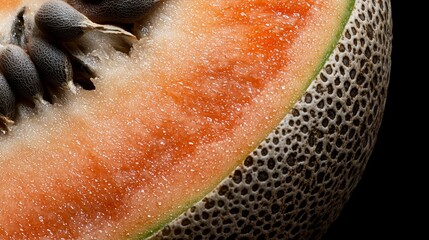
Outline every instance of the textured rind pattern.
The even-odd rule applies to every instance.
[[[319,239],[338,216],[343,206],[360,179],[374,146],[383,115],[390,75],[390,60],[392,33],[390,0],[357,0],[353,13],[338,45],[318,76],[303,96],[281,123],[246,159],[243,165],[239,167],[213,191],[187,211],[154,235],[155,239]]]

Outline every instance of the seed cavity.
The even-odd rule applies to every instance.
[[[31,9],[26,6],[19,9],[11,26],[9,40],[0,44],[0,133],[7,134],[19,120],[20,115],[19,106],[23,105],[27,108],[41,109],[50,104],[54,104],[57,99],[67,92],[78,94],[77,89],[79,87],[85,90],[93,90],[97,88],[91,79],[98,77],[95,68],[101,59],[89,54],[94,46],[103,47],[93,43],[93,39],[99,37],[103,39],[103,43],[118,51],[128,54],[138,39],[131,31],[138,31],[134,25],[141,24],[143,20],[160,0],[126,0],[122,1],[110,0],[71,0],[67,1],[49,0],[41,5],[38,9]]]

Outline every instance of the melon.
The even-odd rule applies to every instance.
[[[18,99],[13,123],[0,136],[0,239],[320,239],[339,214],[359,181],[374,146],[382,119],[389,83],[392,30],[390,1],[386,0],[165,0],[158,2],[130,25],[119,22],[117,26],[136,35],[135,40],[125,37],[130,51],[118,50],[119,37],[94,30],[67,44],[78,46],[80,60],[95,73],[90,79],[96,89],[89,90],[76,82],[77,88],[54,93],[46,103],[32,105]],[[9,45],[17,15],[31,24],[37,11],[46,0],[0,1],[0,41],[3,46]],[[70,5],[83,12],[98,2],[70,1]],[[25,15],[19,15],[24,6]]]

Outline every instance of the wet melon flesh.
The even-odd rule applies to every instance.
[[[184,1],[164,1],[146,22],[150,34],[136,43],[130,56],[104,49],[92,53],[102,58],[98,71],[101,77],[94,79],[96,91],[78,91],[77,95],[68,95],[62,100],[35,113],[24,113],[10,133],[0,137],[0,238],[33,238],[112,239],[148,235],[191,206],[209,192],[236,167],[285,116],[319,70],[335,45],[349,15],[354,1],[334,0],[299,0],[289,1],[269,0],[207,1],[203,0]],[[43,1],[17,1],[17,5],[10,2],[0,13],[11,17],[23,4],[35,8]]]

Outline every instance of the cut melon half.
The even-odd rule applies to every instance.
[[[115,51],[101,33],[89,33],[80,40],[91,49],[86,56],[99,77],[93,79],[96,89],[89,92],[78,87],[77,94],[66,94],[52,104],[36,109],[20,108],[19,116],[10,131],[0,136],[0,239],[120,239],[167,238],[209,239],[211,235],[235,238],[240,236],[291,239],[318,239],[337,215],[359,179],[373,147],[383,112],[390,69],[391,21],[389,1],[341,0],[190,0],[166,0],[159,3],[149,16],[139,23],[140,37],[129,54]],[[35,12],[44,0],[1,1],[1,44],[7,44],[10,28],[16,14],[23,6]]]

